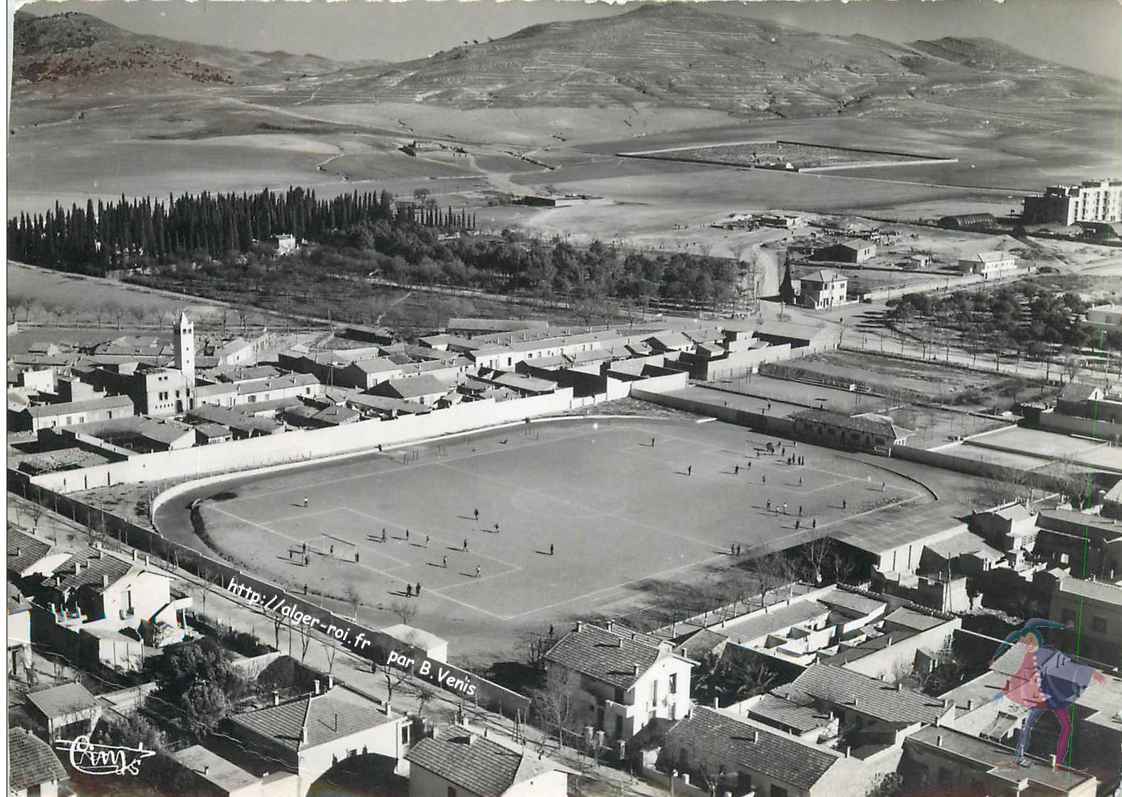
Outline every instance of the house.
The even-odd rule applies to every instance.
[[[383,357],[356,360],[340,368],[335,366],[330,376],[330,383],[336,385],[354,387],[364,391],[370,389],[382,381],[399,378],[403,375],[402,367],[391,360]]]
[[[424,374],[415,377],[387,380],[375,386],[370,392],[374,395],[383,396],[416,403],[427,406],[431,406],[450,391],[450,386],[430,375]]]
[[[548,322],[539,320],[519,319],[456,318],[450,318],[445,326],[446,331],[449,335],[469,338],[499,332],[509,332],[528,329],[545,330],[549,326]]]
[[[441,662],[447,662],[448,644],[443,638],[419,628],[404,624],[396,624],[388,627],[381,628],[380,632],[408,645],[424,650],[427,658]]]
[[[130,417],[135,414],[133,401],[127,396],[111,396],[102,398],[71,402],[39,405],[30,407],[21,412],[17,422],[21,428],[36,432],[45,429],[51,429],[99,421]]]
[[[148,418],[141,415],[113,420],[83,424],[65,428],[60,435],[65,439],[73,440],[77,445],[93,447],[111,456],[118,455],[126,458],[132,454],[142,454],[188,448],[194,445],[196,437],[193,427],[169,418]]]
[[[904,755],[900,770],[904,779],[904,793],[929,797],[946,794],[979,795],[1064,795],[1072,797],[1095,797],[1099,781],[1089,774],[1030,757],[1020,764],[1014,749],[946,727],[926,727],[909,736],[903,743]]]
[[[1088,658],[1114,667],[1122,666],[1122,587],[1110,583],[1069,577],[1061,579],[1052,593],[1048,618],[1073,627],[1077,626],[1080,641],[1079,654]]]
[[[689,784],[710,794],[760,795],[764,797],[814,797],[865,794],[877,774],[876,770],[827,747],[813,744],[754,720],[736,717],[719,710],[696,705],[689,714],[668,730],[657,763],[662,771],[688,775]]]
[[[238,440],[265,435],[284,432],[284,426],[270,418],[264,418],[218,406],[200,405],[187,414],[187,421],[198,426],[204,424],[211,424],[227,428],[234,440]]]
[[[202,445],[217,444],[231,441],[233,438],[233,433],[231,429],[225,425],[208,422],[194,424],[194,428],[196,436],[196,445]]]
[[[357,756],[375,756],[396,768],[410,745],[411,726],[407,716],[394,713],[390,708],[346,687],[337,685],[329,675],[326,689],[321,690],[321,683],[316,680],[314,692],[283,701],[275,692],[272,705],[231,715],[227,720],[228,732],[250,748],[256,750],[270,762],[270,769],[275,770],[278,765],[298,775],[299,781],[296,797],[304,797],[313,783],[341,761]]]
[[[999,251],[985,251],[958,260],[958,270],[965,274],[974,274],[979,275],[986,279],[992,279],[1004,277],[1016,272],[1018,268],[1016,256],[1008,253]]]
[[[454,726],[416,743],[406,756],[410,766],[409,797],[567,797],[567,773],[558,769],[550,760],[523,750],[514,750],[461,726]]]
[[[256,360],[256,351],[254,344],[240,337],[236,337],[222,345],[215,353],[219,367],[223,367],[253,364]]]
[[[1087,310],[1085,319],[1088,324],[1099,328],[1109,330],[1122,328],[1122,305],[1116,304],[1103,304],[1091,307]]]
[[[418,414],[424,414],[430,412],[431,408],[412,401],[407,401],[386,396],[377,396],[366,394],[357,394],[348,397],[345,401],[346,405],[357,411],[364,417],[391,420],[401,415]]]
[[[33,717],[42,723],[48,736],[52,741],[58,737],[72,739],[77,736],[92,733],[102,713],[101,704],[81,683],[76,681],[27,694],[26,698],[32,709]]]
[[[8,529],[6,541],[7,555],[6,560],[8,577],[11,582],[30,576],[37,575],[50,576],[59,567],[70,559],[72,553],[56,549],[52,544],[40,538],[16,529]]]
[[[305,397],[317,397],[323,395],[323,387],[315,376],[310,374],[289,374],[279,377],[256,379],[235,383],[236,391],[235,406],[249,404],[254,404],[282,399],[289,399]]]
[[[693,662],[673,652],[672,643],[643,635],[612,623],[604,627],[578,622],[573,630],[563,636],[545,655],[547,679],[552,688],[563,690],[573,696],[577,722],[606,732],[611,740],[628,740],[654,719],[678,719],[685,715],[689,707],[690,678]]]
[[[662,353],[692,350],[694,346],[693,342],[681,332],[673,331],[665,331],[641,341],[650,347],[653,352]]]
[[[856,238],[852,238],[815,251],[814,259],[838,262],[843,262],[859,264],[871,259],[876,256],[877,250],[876,244],[869,241]]]
[[[281,256],[289,254],[295,251],[298,247],[298,242],[294,234],[279,234],[267,238],[268,243],[276,249],[276,254]]]
[[[844,450],[858,450],[891,455],[892,446],[905,443],[911,432],[896,425],[892,419],[886,416],[867,414],[851,416],[824,410],[805,410],[792,415],[795,436],[806,441]]]
[[[10,727],[8,731],[8,792],[13,797],[57,797],[60,784],[69,778],[66,770],[50,746],[25,728]]]
[[[31,665],[32,659],[31,626],[31,615],[30,606],[17,588],[9,582],[7,586],[7,653],[8,671],[11,677],[18,677]]]
[[[1077,575],[1096,575],[1112,581],[1122,576],[1122,522],[1115,518],[1070,510],[1055,509],[1041,511],[1037,519],[1036,540],[1033,553],[1039,560],[1069,568],[1078,566]]]
[[[791,683],[772,689],[771,693],[796,705],[809,706],[838,718],[842,733],[854,747],[891,747],[924,725],[940,725],[953,722],[956,713],[953,704],[858,672],[831,664],[817,664],[809,667]]]
[[[44,584],[36,611],[43,619],[41,627],[50,634],[54,644],[88,666],[105,665],[116,669],[135,670],[143,666],[144,647],[161,647],[181,641],[186,637],[185,611],[190,608],[192,600],[189,596],[172,593],[170,574],[151,564],[146,555],[141,560],[134,551],[131,557],[106,551],[96,543],[70,557]]]
[[[841,305],[846,301],[847,285],[847,278],[837,271],[832,269],[823,269],[801,277],[800,283],[801,287],[799,298],[800,305],[812,309],[828,309]]]
[[[514,391],[523,396],[534,396],[550,394],[556,391],[558,387],[557,382],[520,373],[509,372],[485,377],[478,377],[482,380],[488,381],[497,386],[507,388]]]
[[[211,797],[264,797],[266,790],[261,777],[247,771],[204,747],[196,744],[177,751],[170,756],[184,771],[190,784],[188,793],[204,795]],[[295,790],[297,777],[291,775],[283,781],[294,781],[283,785]],[[276,788],[276,784],[270,778],[270,784]]]
[[[168,416],[180,414],[190,409],[194,385],[193,379],[189,381],[183,372],[177,369],[147,365],[134,367],[96,367],[83,373],[83,379],[98,388],[117,394],[122,394],[131,398],[137,413],[152,416]]]
[[[970,530],[978,534],[992,546],[1005,552],[1032,551],[1037,537],[1037,514],[1031,511],[1023,503],[1017,502],[986,511],[973,513],[970,520]]]

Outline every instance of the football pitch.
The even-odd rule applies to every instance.
[[[828,449],[782,441],[727,424],[645,420],[598,422],[580,420],[527,425],[250,479],[209,488],[202,509],[208,534],[223,555],[295,590],[334,596],[337,611],[352,613],[356,598],[358,618],[379,627],[396,622],[390,606],[421,584],[414,624],[450,639],[453,651],[485,650],[525,628],[540,628],[620,601],[643,579],[688,579],[704,565],[731,563],[730,548],[792,543],[902,504],[931,499],[915,482]],[[786,464],[789,456],[804,456],[804,466]]]

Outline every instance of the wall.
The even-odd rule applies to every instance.
[[[491,400],[466,403],[420,416],[404,416],[391,421],[365,421],[334,428],[299,431],[248,439],[224,444],[136,456],[126,461],[77,470],[43,474],[32,478],[33,483],[56,492],[66,493],[115,484],[165,480],[310,460],[445,435],[567,410],[572,406],[572,389],[561,389],[549,395],[496,403]]]
[[[455,793],[457,797],[481,797],[473,792],[450,782],[426,769],[413,765],[410,769],[409,784],[409,797],[447,797],[451,794]]]
[[[765,348],[734,352],[723,358],[709,361],[698,371],[697,378],[704,380],[714,380],[742,374],[753,369],[764,363],[774,362],[790,359],[795,356],[801,356],[804,352],[800,349],[797,355],[792,352],[790,343],[769,346]]]
[[[759,414],[724,406],[720,404],[706,402],[673,393],[659,393],[633,387],[631,394],[633,398],[698,414],[717,418],[721,420],[779,436],[791,436],[793,432],[793,424],[789,419]]]
[[[558,770],[554,770],[536,776],[513,786],[503,793],[503,797],[566,797],[568,792],[567,785],[568,778],[566,774]],[[447,797],[445,793],[437,797]]]
[[[981,477],[1019,483],[1023,480],[1037,488],[1066,492],[1069,488],[1067,482],[1061,478],[1045,473],[1023,470],[956,456],[943,451],[929,450],[903,445],[894,445],[892,451],[892,456],[898,458]]]
[[[683,389],[688,386],[689,374],[684,371],[641,379],[630,383],[630,389],[633,396],[637,390],[647,394],[660,394]]]
[[[886,675],[893,680],[899,667],[905,666],[910,669],[919,650],[934,652],[941,651],[953,636],[955,630],[961,627],[961,618],[955,619],[908,637],[859,659],[843,664],[843,668],[876,678]]]
[[[401,728],[408,725],[408,719],[402,715],[395,721],[388,721],[363,730],[305,750],[298,754],[298,769],[302,796],[306,794],[316,781],[338,763],[346,759],[350,750],[355,750],[361,755],[365,749],[370,755],[379,755],[398,761],[405,755],[401,739]]]
[[[1087,436],[1104,440],[1122,440],[1122,423],[1113,423],[1109,421],[1063,415],[1052,412],[1044,412],[1039,416],[1038,427],[1046,430]]]

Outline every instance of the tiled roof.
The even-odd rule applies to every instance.
[[[716,710],[696,706],[688,717],[680,721],[668,731],[665,746],[672,750],[685,749],[691,765],[701,762],[718,762],[733,771],[756,773],[805,790],[812,788],[841,757],[837,753],[802,742],[787,734],[778,732],[759,722],[740,720]]]
[[[814,423],[820,423],[834,427],[866,433],[890,436],[896,439],[899,435],[900,430],[890,421],[861,416],[850,417],[841,413],[815,409],[809,409],[793,414],[793,419]]]
[[[310,374],[290,374],[285,376],[244,381],[236,384],[238,395],[243,395],[287,388],[316,385],[320,384],[318,378]]]
[[[765,694],[748,708],[749,716],[767,724],[785,729],[789,728],[798,733],[804,733],[828,725],[832,719],[828,712],[819,712],[812,706],[806,706],[797,704],[772,694]]]
[[[347,700],[336,694],[338,687],[324,694],[307,696],[283,703],[243,713],[230,717],[233,723],[275,740],[282,745],[293,750],[305,750],[374,727],[394,718],[381,713],[372,702]],[[307,727],[307,742],[302,741],[302,730]]]
[[[51,549],[51,545],[41,539],[16,530],[9,530],[7,538],[7,571],[19,574],[45,557]]]
[[[67,772],[49,745],[24,728],[9,728],[8,739],[9,788],[13,793],[22,791],[41,784],[59,781],[68,779]]]
[[[792,683],[772,690],[773,693],[797,703],[805,703],[809,700],[820,700],[826,703],[846,707],[884,722],[909,724],[919,722],[933,724],[945,711],[941,701],[907,689],[900,689],[877,679],[835,666],[819,664],[808,668]]]
[[[76,714],[98,708],[99,704],[92,694],[79,683],[75,682],[54,687],[28,694],[27,699],[45,716],[50,719]]]
[[[351,363],[348,367],[357,369],[365,373],[372,374],[399,370],[400,366],[392,360],[382,357],[360,360]]]
[[[838,588],[834,589],[816,598],[817,601],[832,608],[839,608],[860,616],[871,615],[884,608],[886,604],[882,601]]]
[[[423,374],[418,376],[409,378],[389,380],[384,384],[385,388],[380,389],[389,390],[404,398],[409,397],[417,397],[449,392],[450,387],[431,375]]]
[[[86,585],[92,585],[100,589],[103,583],[103,576],[108,576],[108,583],[112,584],[124,577],[135,564],[119,559],[104,550],[88,547],[70,557],[55,573],[59,580],[59,589],[65,592]],[[81,570],[76,568],[81,562]]]
[[[470,792],[491,797],[499,797],[515,785],[554,769],[551,762],[514,750],[460,728],[454,728],[439,737],[426,738],[414,745],[406,757],[412,766],[424,769]]]
[[[692,634],[675,648],[677,652],[686,657],[699,662],[729,640],[725,635],[703,628]]]
[[[558,388],[557,383],[548,380],[511,372],[494,377],[491,381],[500,386],[507,387],[517,390],[523,390],[540,393],[553,392]]]
[[[629,639],[593,625],[581,624],[580,629],[569,632],[548,651],[545,658],[551,664],[557,664],[617,687],[627,688],[634,684],[638,677],[654,664],[660,653],[659,648],[643,642]],[[636,664],[639,675],[634,674]]]
[[[806,274],[800,277],[802,283],[812,282],[819,284],[828,284],[840,281],[844,282],[847,281],[847,277],[832,269],[822,269],[809,274]]]
[[[53,417],[70,414],[77,414],[100,410],[133,408],[132,400],[126,396],[113,396],[109,397],[80,401],[51,404],[46,404],[29,408],[27,412],[33,418]]]

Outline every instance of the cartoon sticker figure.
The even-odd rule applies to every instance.
[[[1059,651],[1046,645],[1044,635],[1047,629],[1065,629],[1063,624],[1044,619],[1030,619],[1019,629],[1008,636],[994,655],[994,661],[1015,645],[1020,644],[1024,650],[1024,656],[1015,674],[1009,677],[996,701],[1005,697],[1029,710],[1019,735],[1016,750],[1020,766],[1031,766],[1024,755],[1034,727],[1041,716],[1049,712],[1056,714],[1061,730],[1056,750],[1057,761],[1065,762],[1071,729],[1070,707],[1092,683],[1105,684],[1106,680],[1102,673],[1089,666],[1078,663]]]

